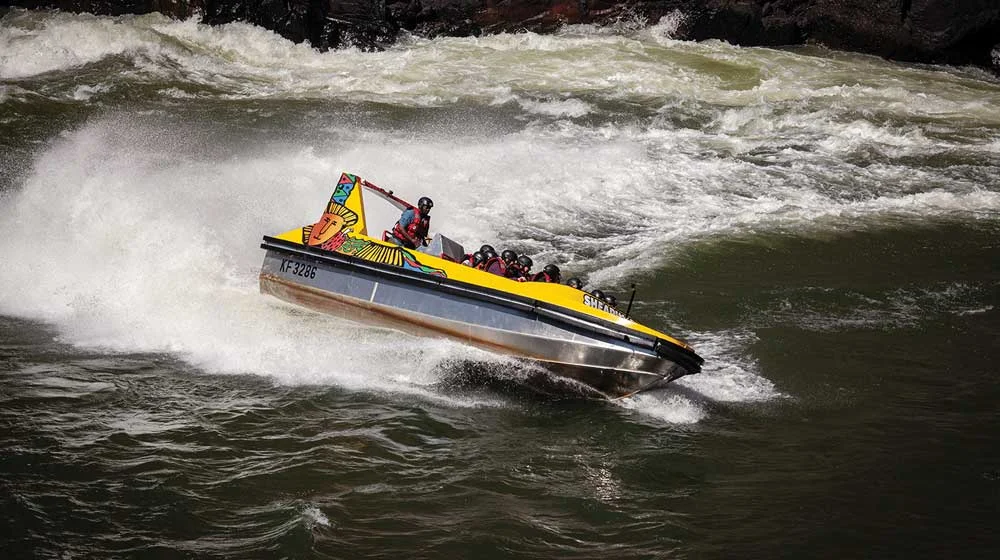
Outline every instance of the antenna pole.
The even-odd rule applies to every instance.
[[[629,319],[630,315],[636,293],[636,285],[633,283],[631,286],[631,293],[625,316]]]

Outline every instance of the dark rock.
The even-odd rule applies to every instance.
[[[383,48],[394,41],[399,29],[387,16],[385,1],[355,0],[204,0],[204,22],[211,24],[221,24],[239,21],[251,23],[274,31],[295,42],[309,41],[313,46],[322,50],[344,46],[354,46],[368,51]]]
[[[709,0],[701,3],[704,9],[693,11],[686,28],[690,37],[695,39],[718,38],[745,45],[774,45],[810,42],[822,44],[831,48],[869,53],[900,60],[931,62],[990,64],[990,49],[1000,41],[1000,2],[993,0]]]
[[[990,64],[990,50],[1000,44],[1000,0],[925,0],[914,1],[907,13],[907,21],[912,29],[915,40],[922,50],[920,58],[942,62]]]
[[[480,0],[410,0],[407,9],[407,21],[403,28],[418,35],[431,38],[438,36],[473,36],[481,34],[482,30],[475,19],[475,15],[484,2]]]
[[[753,2],[720,2],[715,5],[693,13],[685,23],[684,28],[687,36],[698,41],[713,38],[726,40],[736,44],[751,46],[765,46],[798,44],[803,42],[803,33],[796,18],[778,6]]]
[[[313,44],[318,38],[316,34],[317,24],[322,25],[319,13],[311,13],[311,2],[307,0],[259,0],[254,2],[221,0],[204,0],[203,21],[210,24],[222,24],[238,21],[248,22],[274,31],[286,38],[298,42],[309,40]]]

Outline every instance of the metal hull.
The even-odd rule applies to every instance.
[[[617,397],[657,386],[692,372],[657,353],[655,345],[554,310],[477,292],[475,286],[444,286],[440,281],[383,269],[337,255],[323,256],[307,250],[265,244],[266,253],[260,276],[261,291],[286,301],[329,314],[425,336],[445,336],[489,350],[547,363],[556,374],[575,379],[608,396]]]

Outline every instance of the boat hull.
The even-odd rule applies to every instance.
[[[288,302],[321,312],[369,324],[383,326],[422,336],[444,336],[485,349],[548,364],[554,373],[577,380],[607,396],[617,397],[658,386],[693,372],[658,353],[655,343],[626,335],[558,311],[476,290],[474,286],[448,285],[441,279],[389,270],[337,254],[321,255],[312,249],[265,243],[266,254],[260,275],[260,291]]]

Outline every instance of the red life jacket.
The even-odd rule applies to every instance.
[[[418,248],[413,246],[406,234],[422,243],[426,237],[429,230],[429,222],[430,218],[421,215],[419,208],[413,208],[414,215],[413,219],[405,229],[400,225],[398,220],[393,227],[392,234],[397,239],[402,242],[405,247],[412,249]]]
[[[543,270],[537,273],[533,276],[532,281],[541,282],[554,283],[555,281],[550,275]]]
[[[519,279],[526,278],[522,267],[518,263],[514,262],[507,267],[506,273],[506,277],[517,280]]]
[[[482,269],[488,272],[501,276],[506,276],[507,270],[507,265],[499,256],[488,259],[484,264]]]

